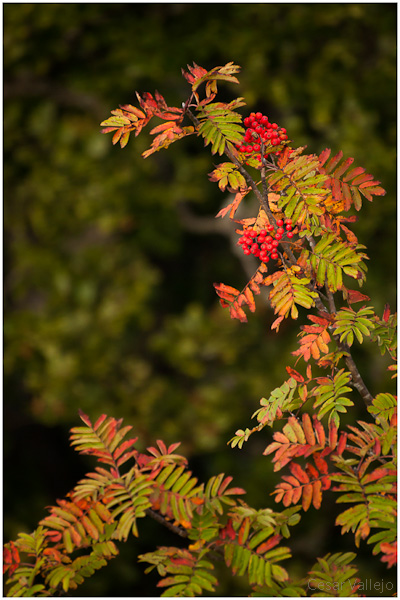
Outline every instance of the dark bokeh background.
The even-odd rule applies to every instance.
[[[119,103],[135,102],[134,91],[160,91],[170,105],[182,103],[189,89],[179,70],[194,61],[207,69],[231,61],[242,66],[239,86],[221,86],[226,99],[244,95],[250,110],[260,110],[287,129],[293,142],[319,154],[326,146],[352,157],[383,183],[388,195],[365,205],[354,228],[370,257],[368,281],[364,289],[379,312],[387,301],[394,307],[396,294],[396,4],[4,4],[4,342],[4,539],[34,529],[46,506],[63,496],[93,464],[76,455],[68,446],[68,428],[77,424],[79,407],[94,419],[105,412],[132,424],[143,448],[161,437],[167,442],[180,441],[194,472],[202,479],[223,471],[248,490],[248,502],[256,507],[275,506],[269,494],[275,482],[268,460],[260,455],[271,438],[267,431],[240,450],[230,450],[225,444],[237,428],[247,426],[260,398],[282,383],[295,346],[297,328],[288,322],[277,336],[269,330],[273,317],[261,301],[246,325],[235,322],[220,308],[212,286],[214,280],[241,286],[252,267],[243,257],[231,252],[236,239],[229,224],[213,217],[228,200],[207,177],[215,161],[197,138],[186,140],[143,161],[139,156],[151,142],[147,132],[130,141],[125,151],[111,145],[111,137],[101,135],[99,125]],[[139,523],[141,538],[121,547],[121,556],[77,590],[79,596],[157,596],[156,577],[145,576],[135,557],[159,544],[178,543],[155,523]],[[323,513],[311,509],[294,532],[292,570],[301,576],[319,554],[352,549],[352,535],[342,536],[332,522],[338,508],[329,496]],[[373,394],[394,387],[386,371],[387,363],[366,343],[355,354]],[[363,543],[358,562],[362,575],[386,581],[388,574]],[[219,595],[245,595],[248,589],[221,572]]]

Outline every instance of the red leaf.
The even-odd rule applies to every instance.
[[[307,511],[311,504],[313,497],[313,486],[310,484],[308,484],[304,486],[302,499],[302,506],[304,511]]]
[[[337,441],[337,435],[338,431],[337,427],[332,419],[329,424],[329,446],[332,450],[336,447]]]
[[[81,419],[87,426],[91,428],[92,426],[92,424],[88,416],[80,409],[79,410],[79,415]]]
[[[318,420],[316,415],[313,415],[314,427],[315,432],[318,440],[318,442],[323,448],[325,445],[325,440],[326,440],[325,436],[325,432],[323,426],[319,420]]]
[[[221,283],[215,283],[213,284],[217,294],[223,299],[229,302],[231,302],[241,293],[237,289],[231,286]]]
[[[325,167],[326,172],[329,173],[333,170],[343,157],[343,152],[341,151],[339,151],[337,155],[331,158],[327,165]]]
[[[292,473],[300,482],[304,484],[308,484],[309,482],[309,477],[305,471],[296,463],[290,463],[289,468]]]
[[[310,417],[307,413],[303,413],[302,418],[303,426],[303,430],[308,444],[312,446],[314,446],[316,441]]]
[[[341,166],[340,166],[334,171],[333,176],[337,178],[339,178],[348,168],[354,161],[354,158],[347,158],[342,164]]]
[[[270,550],[277,545],[282,538],[282,536],[278,534],[272,536],[269,540],[263,543],[257,548],[256,553],[259,554],[264,554],[268,551]]]
[[[326,475],[328,474],[328,466],[325,460],[323,460],[316,452],[313,457],[316,465],[318,469],[321,474]]]
[[[397,542],[393,542],[392,544],[385,542],[380,543],[380,550],[386,555],[381,558],[381,562],[387,562],[388,569],[389,568],[397,564]]]
[[[231,318],[240,320],[242,322],[247,322],[247,318],[246,314],[242,308],[240,306],[232,304],[229,307]]]
[[[389,319],[390,313],[390,307],[388,303],[386,303],[384,309],[383,316],[382,318],[385,323],[387,323]]]
[[[107,417],[107,415],[106,414],[102,414],[97,420],[95,424],[94,425],[93,429],[96,431],[106,419]]]
[[[347,302],[350,304],[356,303],[362,301],[369,301],[370,299],[367,295],[363,294],[357,290],[352,290],[348,289],[346,290]]]
[[[322,495],[321,490],[322,484],[320,480],[318,480],[313,483],[313,489],[312,500],[313,506],[317,509],[321,508]]]
[[[342,179],[346,182],[352,180],[360,174],[365,172],[365,169],[361,167],[357,167],[353,169]]]
[[[286,366],[286,369],[289,375],[298,382],[300,383],[304,382],[304,377],[294,369],[289,366]]]
[[[284,316],[280,316],[276,319],[275,319],[271,326],[271,330],[277,329],[275,330],[278,331],[280,323],[284,320]]]
[[[322,167],[330,156],[331,150],[328,148],[327,148],[323,150],[319,156],[319,161],[320,167]]]

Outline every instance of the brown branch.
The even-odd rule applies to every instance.
[[[350,351],[350,347],[346,344],[340,341],[339,335],[331,334],[336,343],[339,350],[344,353],[344,361],[352,377],[352,383],[359,393],[367,406],[372,405],[373,397],[369,391],[363,380]],[[328,311],[321,301],[318,297],[319,302],[316,301],[316,306],[324,311],[334,315],[336,312],[336,307],[333,294],[329,288],[326,281],[325,287],[326,294],[329,306],[329,310]],[[314,250],[316,244],[312,236],[307,235],[306,238],[309,243],[312,250]]]
[[[150,508],[145,510],[146,515],[150,517],[170,530],[181,537],[186,538],[189,536],[187,530],[182,527],[174,525],[159,513]]]

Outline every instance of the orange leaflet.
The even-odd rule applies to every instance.
[[[269,539],[269,540],[263,543],[257,548],[256,553],[259,554],[263,554],[275,547],[279,542],[282,538],[282,536],[278,534],[277,534],[273,536]]]
[[[189,65],[187,65],[189,72],[187,72],[182,69],[182,73],[186,80],[191,84],[195,83],[194,82],[202,77],[207,74],[207,70],[201,67],[194,62],[192,67]]]
[[[333,420],[333,418],[329,423],[329,446],[332,450],[336,447],[338,439],[338,429]]]
[[[325,445],[325,440],[326,440],[324,428],[322,424],[318,419],[316,415],[313,415],[314,427],[315,432],[317,437],[318,442],[323,448]]]
[[[254,298],[254,296],[249,287],[245,287],[243,295],[247,304],[252,312],[254,312],[256,308]]]
[[[242,200],[248,192],[248,189],[244,190],[242,190],[236,193],[234,199],[229,205],[222,209],[217,213],[216,218],[219,217],[224,217],[229,211],[229,218],[233,219],[234,216],[236,211]]]
[[[368,295],[363,294],[357,290],[353,290],[347,289],[346,292],[346,298],[348,303],[351,304],[356,303],[362,301],[367,301],[371,299],[367,296]]]
[[[311,484],[306,484],[303,489],[302,504],[303,510],[306,511],[308,510],[311,504],[313,496],[313,485]]]
[[[291,472],[301,483],[308,484],[309,482],[309,478],[306,472],[296,463],[292,463],[288,466]]]
[[[312,446],[314,446],[316,441],[310,417],[307,413],[303,413],[302,418],[303,426],[303,430],[308,444]]]
[[[315,468],[314,466],[309,463],[307,463],[306,468],[306,470],[309,475],[312,479],[318,479],[320,476],[318,472]]]
[[[289,366],[286,366],[286,369],[289,375],[298,382],[300,383],[304,382],[304,377],[294,369]]]
[[[229,307],[231,318],[235,318],[240,320],[242,322],[247,322],[247,317],[243,309],[235,303],[229,306]]]
[[[322,494],[321,492],[322,484],[320,480],[317,480],[313,483],[312,488],[313,488],[312,499],[313,506],[317,509],[321,508]]]
[[[237,298],[237,296],[241,293],[237,289],[231,286],[227,285],[223,283],[213,283],[214,287],[218,295],[225,300],[229,302],[231,302]]]
[[[245,517],[239,529],[238,534],[238,544],[243,545],[246,541],[248,537],[250,529],[250,522],[249,518]]]

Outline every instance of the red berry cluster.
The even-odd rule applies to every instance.
[[[270,259],[275,260],[278,258],[277,248],[281,239],[285,234],[289,238],[293,238],[292,225],[292,220],[287,218],[284,222],[281,218],[276,221],[277,226],[276,233],[273,225],[268,225],[263,229],[258,232],[253,229],[247,229],[239,239],[238,244],[242,246],[243,251],[246,256],[252,254],[263,262],[269,262]]]
[[[285,128],[281,128],[275,123],[270,123],[268,117],[259,112],[256,113],[252,112],[248,117],[244,118],[244,123],[246,130],[244,138],[242,143],[236,145],[237,150],[245,154],[255,154],[256,159],[261,160],[260,150],[268,146],[278,146],[287,141],[288,139],[287,133]],[[271,148],[268,152],[264,152],[264,158],[273,153],[279,155],[282,150],[277,150],[272,153]]]

